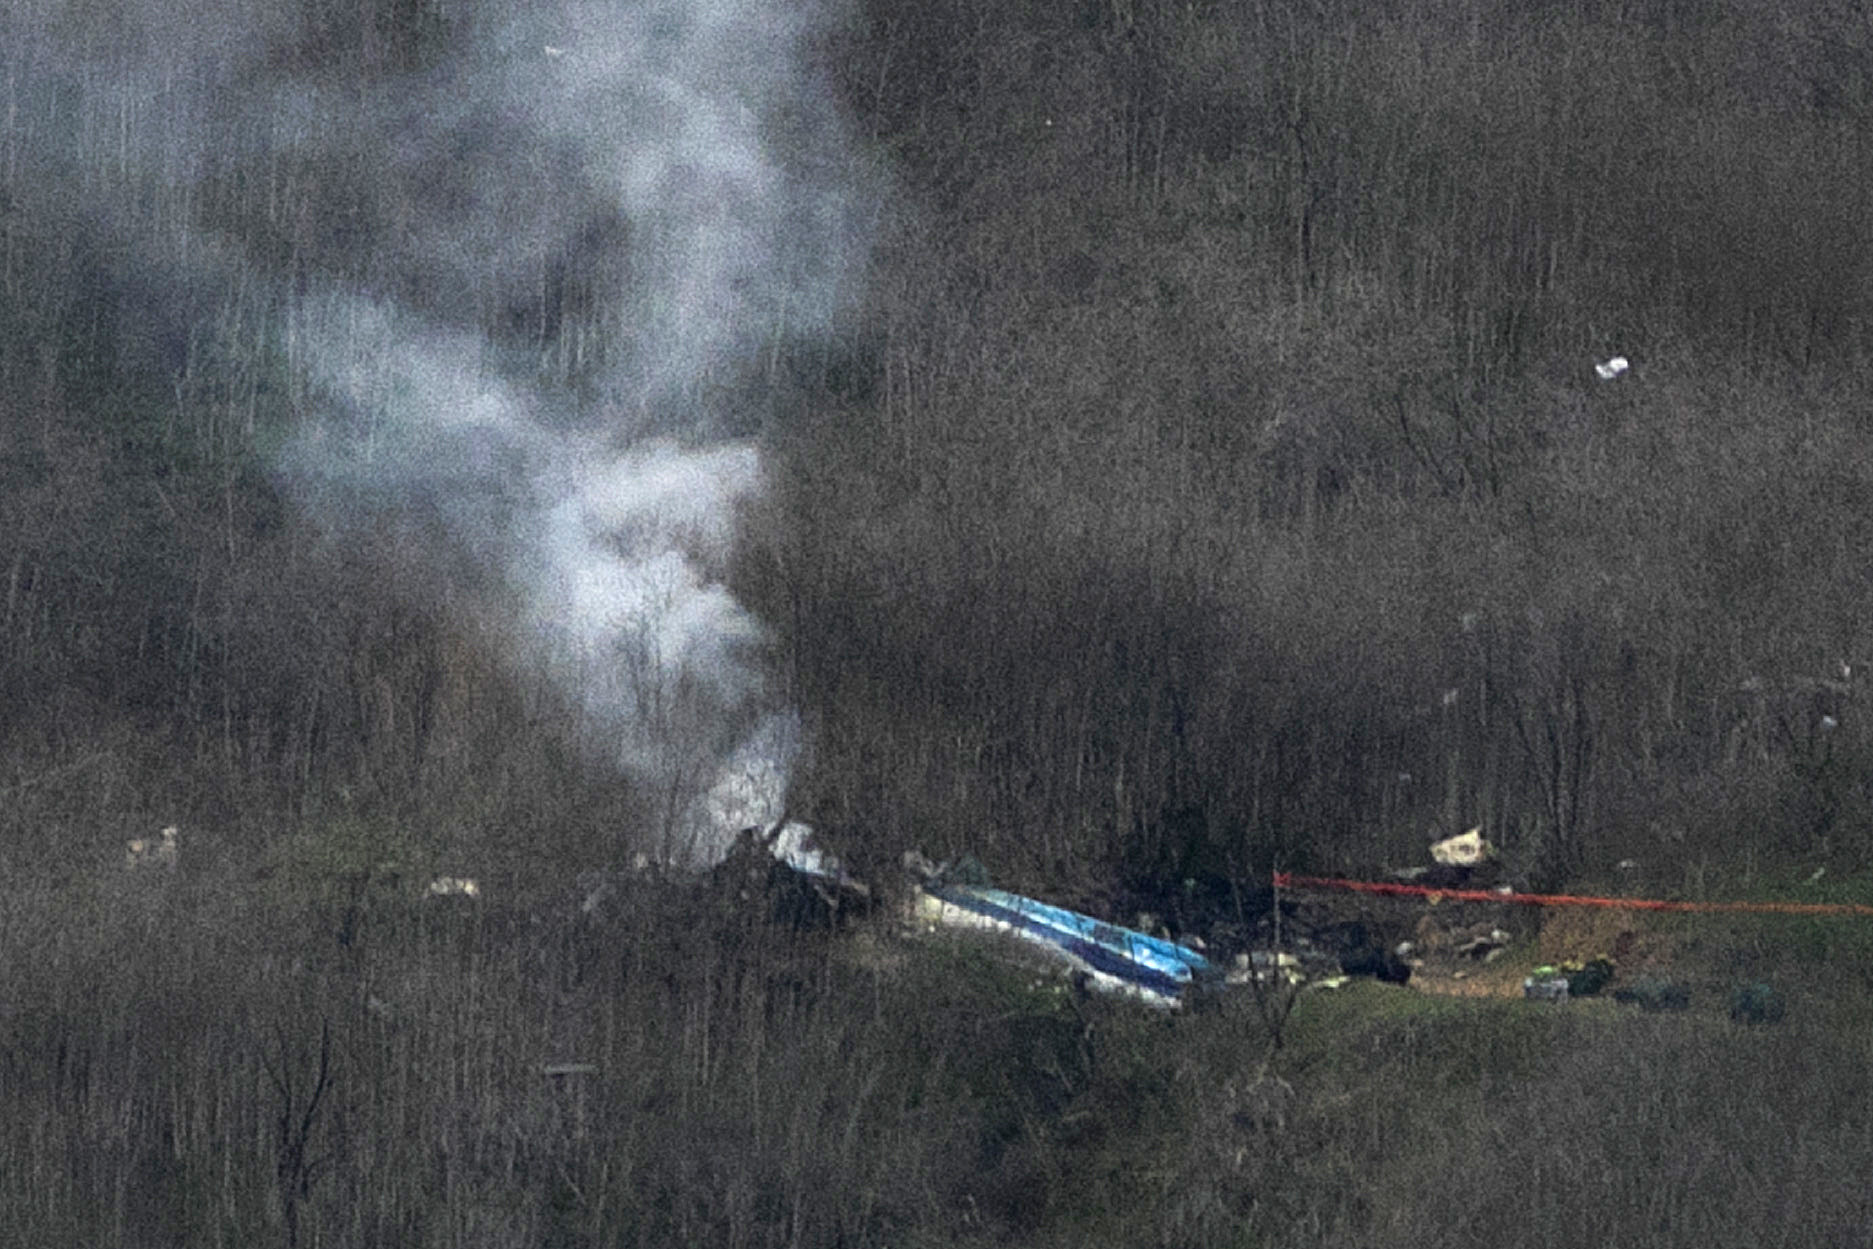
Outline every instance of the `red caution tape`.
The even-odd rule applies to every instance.
[[[1551,894],[1505,893],[1492,890],[1446,889],[1397,883],[1302,876],[1276,871],[1272,876],[1276,888],[1339,889],[1382,895],[1422,897],[1435,901],[1445,899],[1542,906],[1573,906],[1682,912],[1741,912],[1819,915],[1852,915],[1873,916],[1873,905],[1776,902],[1696,902]]]

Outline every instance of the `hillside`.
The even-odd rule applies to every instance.
[[[1254,1018],[1133,1019],[940,958],[852,966],[837,942],[752,925],[736,906],[679,889],[595,930],[579,904],[631,868],[690,880],[746,825],[797,817],[865,880],[894,874],[903,851],[980,858],[1011,888],[1112,917],[1249,931],[1273,869],[1368,878],[1480,825],[1518,890],[1863,902],[1873,859],[1873,597],[1868,292],[1873,290],[1873,38],[1853,5],[1709,1],[924,2],[337,0],[0,5],[0,944],[19,952],[0,977],[0,1240],[36,1244],[890,1244],[1855,1243],[1866,1199],[1833,1177],[1866,1173],[1865,944],[1855,923],[1669,920],[1632,927],[1522,914],[1499,961],[1442,986],[1512,988],[1532,965],[1598,953],[1693,981],[1700,1006],[1681,1017],[1357,990],[1303,1001],[1277,1059]],[[1297,1108],[1224,1151],[1226,1107],[1271,1060]],[[1735,979],[1785,985],[1793,1010],[1780,1030],[1737,1028],[1714,1006]]]

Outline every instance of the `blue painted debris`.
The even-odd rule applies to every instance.
[[[1175,1007],[1224,984],[1224,974],[1198,952],[1173,942],[995,888],[930,882],[922,886],[917,899],[918,917],[931,925],[1003,932],[1038,947],[1068,964],[1094,988],[1133,995],[1153,1005]]]

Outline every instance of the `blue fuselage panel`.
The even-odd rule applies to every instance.
[[[1122,981],[1148,993],[1172,999],[1181,997],[1190,986],[1216,980],[1220,975],[1204,957],[1188,947],[998,889],[964,886],[926,886],[925,891],[936,899],[1003,925],[1022,937],[1052,945],[1090,969]]]

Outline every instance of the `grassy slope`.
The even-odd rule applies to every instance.
[[[199,878],[113,888],[104,920],[73,926],[55,892],[9,893],[0,940],[39,956],[8,963],[0,987],[0,1242],[41,1245],[282,1243],[290,1203],[304,1243],[425,1245],[1340,1245],[1488,1243],[1501,1246],[1848,1245],[1872,1212],[1859,1177],[1873,1164],[1873,994],[1843,966],[1790,955],[1746,970],[1795,987],[1790,1021],[1773,1029],[1736,1026],[1708,993],[1687,1014],[1651,1015],[1594,1000],[1566,1005],[1442,997],[1365,982],[1300,995],[1277,1053],[1249,1000],[1177,1018],[1072,993],[963,943],[792,936],[751,923],[730,900],[668,888],[627,893],[623,914],[596,925],[484,906],[431,909],[380,894],[343,945],[344,908],[240,901],[238,882]],[[1762,953],[1739,926],[1673,933],[1692,979],[1731,974],[1731,959]],[[323,1036],[331,1037],[331,1087],[308,1120]],[[545,1079],[540,1063],[593,1062],[595,1075]]]

